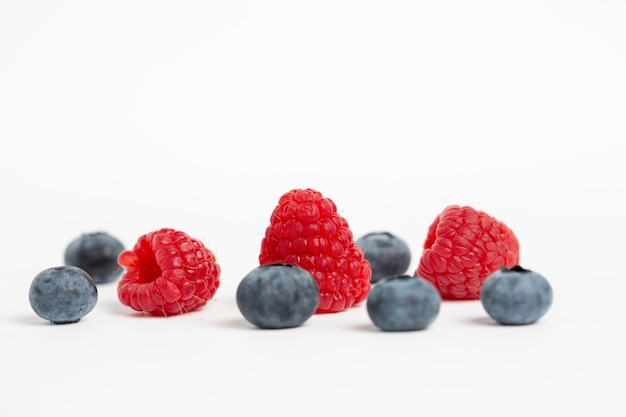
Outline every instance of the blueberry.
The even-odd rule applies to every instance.
[[[320,296],[318,284],[310,273],[303,268],[287,264],[268,264],[257,267],[247,274],[239,284],[236,293],[236,301],[240,311],[246,320],[260,328],[267,329],[276,329],[296,327],[301,325],[315,313],[319,302]]]
[[[539,273],[525,269],[518,265],[511,268],[502,267],[487,277],[481,286],[480,299],[485,310],[491,318],[502,324],[513,325],[523,325],[533,323],[546,314],[551,306],[553,299],[553,291],[547,279]]]
[[[98,292],[96,284],[90,275],[82,269],[74,266],[64,265],[45,269],[34,277],[29,290],[29,301],[32,308],[37,315],[56,324],[76,323],[95,308],[98,297]]]
[[[123,244],[116,238],[105,232],[95,232],[91,233],[86,233],[74,239],[66,248],[64,256],[64,263],[67,265],[74,265],[88,272],[93,279],[97,284],[106,283],[114,281],[122,274],[123,270],[119,265],[117,261],[118,256],[124,249]]]
[[[366,303],[367,313],[374,324],[383,331],[409,331],[425,329],[435,320],[439,313],[441,302],[441,297],[434,285],[422,278],[406,275],[399,275],[381,279],[370,291]]]
[[[391,233],[387,232],[372,232],[358,238],[355,242],[364,252],[364,257],[369,261],[372,271],[371,282],[375,283],[384,277],[401,275],[406,273],[411,261],[411,256],[410,249],[405,241]]]

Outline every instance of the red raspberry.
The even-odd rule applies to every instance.
[[[118,284],[118,299],[125,305],[135,310],[158,316],[174,315],[195,310],[203,306],[213,297],[219,286],[220,269],[212,252],[199,241],[182,232],[166,228],[140,236],[132,250],[125,250],[118,256],[118,263],[127,270]]]
[[[452,205],[444,209],[430,226],[422,255],[414,275],[424,278],[435,285],[444,299],[479,299],[481,286],[484,280],[501,266],[510,267],[519,264],[519,243],[513,232],[503,223],[481,211],[465,206]]]
[[[356,244],[347,222],[337,211],[336,205],[331,199],[323,197],[319,191],[309,189],[294,189],[282,195],[271,216],[270,223],[265,232],[259,257],[260,264],[283,263],[299,266],[310,272],[318,283],[320,294],[320,300],[316,313],[332,313],[346,310],[354,305],[362,302],[366,299],[370,289],[371,268],[362,251]]]

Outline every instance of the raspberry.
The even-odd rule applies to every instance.
[[[266,229],[261,245],[259,260],[261,265],[276,263],[282,263],[296,265],[310,272],[318,284],[320,295],[320,301],[315,313],[333,313],[343,311],[358,303],[365,301],[370,289],[371,268],[362,251],[354,242],[353,235],[346,220],[338,214],[336,205],[331,199],[324,197],[318,190],[308,189],[294,189],[282,195],[270,218],[270,224]]]
[[[127,269],[118,284],[118,299],[125,305],[135,310],[158,316],[174,315],[195,310],[205,305],[214,295],[220,283],[220,270],[213,253],[198,240],[190,237],[186,233],[167,228],[163,228],[139,237],[133,249],[123,251],[118,258],[119,265]]]
[[[444,209],[430,226],[418,267],[414,274],[433,283],[440,293],[443,299],[479,299],[482,284],[489,275],[501,267],[511,267],[519,263],[519,243],[513,232],[503,223],[485,213],[466,206],[451,205]]]

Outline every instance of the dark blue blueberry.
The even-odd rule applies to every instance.
[[[66,265],[45,269],[35,276],[29,290],[29,301],[32,308],[37,315],[56,324],[74,323],[78,321],[94,309],[98,298],[98,292],[96,284],[89,274],[82,269],[74,266]]]
[[[501,268],[487,277],[481,286],[480,298],[482,305],[489,316],[501,324],[516,325],[523,325],[533,323],[546,314],[551,306],[553,299],[553,290],[547,279],[539,273],[517,266],[510,268]]]
[[[371,290],[366,301],[366,306],[368,314],[374,324],[383,331],[409,331],[425,329],[435,320],[439,313],[441,302],[441,296],[435,287],[429,282],[422,278],[405,275],[382,278]]]
[[[318,284],[310,273],[302,268],[286,264],[269,264],[255,268],[245,276],[239,284],[236,293],[236,302],[245,319],[258,327],[265,329],[276,329],[296,327],[301,325],[315,313],[319,302],[320,296]]]
[[[64,256],[64,263],[67,265],[74,265],[88,272],[97,284],[112,282],[119,278],[123,272],[117,261],[119,255],[124,249],[123,244],[116,238],[105,232],[95,232],[93,233],[85,233],[73,240],[66,248]]]
[[[371,282],[374,283],[385,277],[401,275],[406,273],[411,261],[411,254],[410,249],[405,241],[398,237],[388,232],[373,232],[362,236],[354,242],[363,250],[365,259],[369,261],[372,271]]]

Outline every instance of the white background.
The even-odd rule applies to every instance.
[[[44,415],[151,416],[224,415],[477,415],[484,416],[625,415],[624,275],[626,116],[626,4],[621,1],[287,1],[0,1],[0,148],[1,214],[0,415],[8,417]],[[504,327],[490,322],[479,302],[445,302],[436,321],[426,331],[395,334],[376,331],[363,305],[336,315],[315,316],[297,329],[266,331],[253,328],[241,316],[233,299],[238,282],[257,264],[261,238],[280,195],[291,188],[315,188],[334,200],[356,237],[372,230],[388,230],[405,239],[414,253],[410,273],[416,268],[429,223],[448,204],[472,205],[505,222],[520,239],[522,265],[549,278],[556,296],[550,312],[532,326]],[[61,264],[65,245],[83,232],[103,230],[115,235],[129,248],[141,234],[163,227],[175,227],[207,243],[222,267],[222,283],[214,299],[202,310],[176,317],[154,318],[137,314],[117,302],[115,284],[101,286],[97,307],[76,325],[54,326],[35,315],[27,301],[30,282],[40,270]]]

